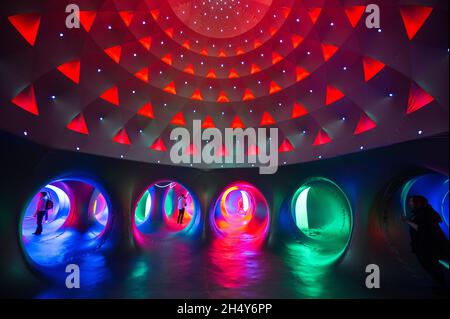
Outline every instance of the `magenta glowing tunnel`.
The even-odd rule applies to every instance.
[[[216,235],[224,237],[230,237],[248,239],[263,239],[267,237],[270,222],[269,209],[265,198],[261,192],[254,186],[246,182],[235,182],[225,188],[217,198],[211,211],[210,217],[211,227]]]
[[[135,239],[138,244],[144,244],[149,238],[162,237],[166,238],[175,235],[193,235],[198,228],[201,213],[198,201],[193,193],[180,183],[168,180],[163,180],[150,185],[144,193],[140,197],[136,205],[133,220],[133,231]],[[179,213],[179,200],[182,195],[185,195],[185,212],[182,222],[178,221]]]
[[[84,256],[93,251],[99,251],[105,243],[107,230],[109,229],[110,213],[110,205],[106,196],[94,183],[80,179],[57,179],[41,189],[32,197],[23,215],[20,229],[22,246],[26,256],[32,264],[39,268],[56,266],[65,264],[69,260],[73,260],[80,256]],[[45,205],[50,201],[54,204],[52,208],[48,210],[48,219],[43,218],[43,230],[41,235],[36,235],[37,225],[37,219],[36,212],[42,208],[39,204],[42,192],[46,192]]]

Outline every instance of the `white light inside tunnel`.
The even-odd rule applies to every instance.
[[[353,220],[351,206],[344,192],[333,182],[324,178],[313,178],[305,182],[297,191],[294,195],[291,202],[291,213],[296,227],[298,231],[296,235],[303,244],[330,256],[338,257],[344,252],[348,245],[351,236]]]
[[[54,181],[40,190],[29,203],[24,213],[21,224],[22,244],[27,256],[38,269],[60,265],[67,259],[75,260],[84,256],[96,246],[99,252],[105,242],[100,240],[106,232],[109,219],[109,205],[106,198],[93,183],[85,180],[73,178]],[[38,220],[36,216],[42,216],[42,233],[38,231]],[[50,207],[54,208],[47,209],[48,221],[45,217],[44,207]],[[47,196],[42,198],[41,192],[45,192]],[[50,200],[53,205],[49,205]]]
[[[136,241],[141,245],[145,247],[147,242],[156,236],[167,237],[180,234],[189,235],[194,234],[200,219],[200,209],[197,200],[189,190],[179,183],[173,181],[163,180],[150,185],[138,201],[134,213],[133,233]],[[183,194],[185,197],[185,211],[182,221],[179,217],[179,201]]]
[[[308,194],[311,188],[309,187],[308,187],[300,193],[296,202],[296,206],[295,210],[296,216],[296,220],[297,224],[300,229],[300,230],[304,231],[309,229],[307,210],[307,202]]]

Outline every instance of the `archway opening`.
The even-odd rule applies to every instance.
[[[333,258],[338,258],[346,249],[349,243],[351,237],[353,221],[351,205],[346,195],[340,187],[332,181],[325,178],[312,178],[303,183],[293,196],[291,202],[291,211],[292,219],[294,223],[297,237],[301,243]]]
[[[179,234],[193,234],[198,227],[200,219],[200,208],[197,200],[194,194],[181,184],[177,182],[169,180],[164,180],[151,184],[140,197],[135,208],[134,219],[133,223],[135,239],[139,242],[145,242],[147,236],[160,236],[164,237]],[[185,211],[182,220],[179,215],[179,211],[183,206]]]
[[[31,199],[23,215],[20,228],[22,245],[27,256],[37,267],[51,267],[64,264],[91,251],[98,251],[104,244],[106,231],[109,225],[110,215],[110,206],[106,195],[100,191],[98,187],[89,181],[74,178],[57,180],[50,183],[39,190]],[[40,211],[47,213],[42,213],[42,232],[40,235],[37,227]]]
[[[259,190],[251,184],[244,182],[235,182],[224,189],[218,197],[211,211],[210,220],[214,233],[220,236],[239,238],[256,239],[264,239],[267,235],[269,227],[270,216],[267,201]]]

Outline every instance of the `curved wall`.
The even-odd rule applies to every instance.
[[[279,215],[283,204],[298,187],[301,181],[317,176],[325,177],[336,183],[348,197],[354,214],[352,238],[344,258],[338,267],[356,281],[364,280],[364,273],[360,271],[369,263],[384,262],[393,265],[386,270],[386,277],[398,275],[404,265],[400,262],[395,261],[382,234],[379,216],[375,214],[377,200],[392,180],[402,176],[414,175],[435,171],[448,175],[448,138],[421,140],[344,157],[300,165],[281,167],[276,175],[268,176],[258,175],[257,169],[231,169],[208,171],[175,167],[159,166],[53,150],[1,133],[0,140],[2,155],[1,201],[0,239],[2,243],[1,258],[8,261],[0,266],[0,281],[3,285],[2,294],[9,296],[11,291],[33,289],[43,282],[35,276],[27,263],[20,245],[19,227],[21,220],[21,215],[30,199],[43,185],[48,185],[51,181],[72,176],[82,176],[102,186],[102,191],[110,200],[111,228],[108,232],[114,255],[126,255],[135,252],[135,242],[133,236],[133,217],[135,204],[150,183],[160,180],[175,180],[197,195],[201,212],[201,227],[202,239],[208,241],[213,235],[207,221],[209,209],[215,198],[226,186],[238,180],[244,180],[258,187],[267,202],[270,216],[267,246],[275,246],[281,240],[283,231],[279,224]]]

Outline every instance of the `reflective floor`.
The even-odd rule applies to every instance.
[[[298,243],[281,244],[270,248],[240,239],[217,239],[203,245],[178,238],[169,240],[156,240],[146,247],[146,251],[118,258],[106,257],[100,251],[82,254],[64,261],[64,265],[74,263],[80,266],[81,274],[81,288],[70,290],[65,287],[66,274],[63,265],[40,270],[46,282],[50,281],[40,293],[30,295],[25,291],[20,293],[21,297],[44,298],[191,298],[338,298],[374,298],[433,297],[431,290],[433,283],[401,274],[394,281],[390,280],[378,291],[368,290],[364,285],[365,274],[351,271],[345,260],[337,261]]]

